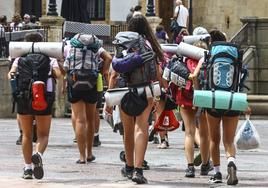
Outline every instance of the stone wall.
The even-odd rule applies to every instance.
[[[240,21],[240,17],[251,16],[263,17],[267,16],[268,4],[268,0],[257,0],[259,1],[251,0],[224,0],[226,1],[218,0],[199,0],[197,1],[193,0],[193,21],[194,27],[197,26],[202,25],[209,29],[217,28],[223,31],[230,37],[234,35],[238,31],[242,25]]]

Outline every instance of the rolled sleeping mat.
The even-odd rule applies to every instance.
[[[62,42],[35,42],[33,46],[33,42],[10,42],[9,45],[9,50],[11,58],[21,57],[22,56],[28,53],[33,53],[31,52],[38,53],[42,53],[50,57],[57,58],[61,58],[63,57],[64,43]]]
[[[198,41],[203,40],[211,36],[208,34],[204,34],[202,35],[191,35],[183,36],[183,42],[187,43],[188,44],[193,44]]]
[[[161,47],[163,51],[170,53],[172,53],[180,55],[191,58],[196,60],[200,60],[204,55],[204,52],[207,51],[207,50],[191,45],[184,42],[180,42],[180,44],[161,44]]]
[[[247,98],[247,94],[245,93],[230,92],[226,91],[217,90],[213,92],[214,91],[204,90],[194,90],[194,92],[193,105],[196,106],[206,108],[212,108],[219,109],[228,110],[245,111],[248,106]],[[213,103],[213,99],[214,97],[214,101]]]
[[[129,91],[129,88],[127,87],[124,88],[108,89],[105,93],[104,97],[107,105],[110,106],[120,105],[121,101],[121,100],[125,94]],[[151,90],[149,86],[143,87],[138,87],[137,89],[139,94],[140,94],[144,91],[144,87],[145,89],[147,98],[158,96],[162,95],[161,94],[161,90],[160,87],[159,82],[155,82],[152,84],[153,96]]]

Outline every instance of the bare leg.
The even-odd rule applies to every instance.
[[[92,154],[93,140],[94,136],[95,122],[96,107],[96,103],[92,104],[86,104],[86,111],[87,127],[87,157],[88,159],[92,158]]]

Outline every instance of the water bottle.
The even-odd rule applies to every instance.
[[[100,73],[98,74],[97,83],[97,90],[98,92],[102,92],[103,90],[103,83],[102,74]]]
[[[10,82],[12,93],[15,93],[17,89],[17,83],[15,73],[11,73],[11,77]]]

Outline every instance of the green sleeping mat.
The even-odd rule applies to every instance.
[[[195,90],[194,93],[194,97],[193,102],[194,106],[202,107],[204,108],[208,108],[223,109],[228,110],[245,111],[248,106],[247,98],[247,94],[245,93],[230,92],[226,91],[217,90],[213,92],[212,91],[204,90]]]

